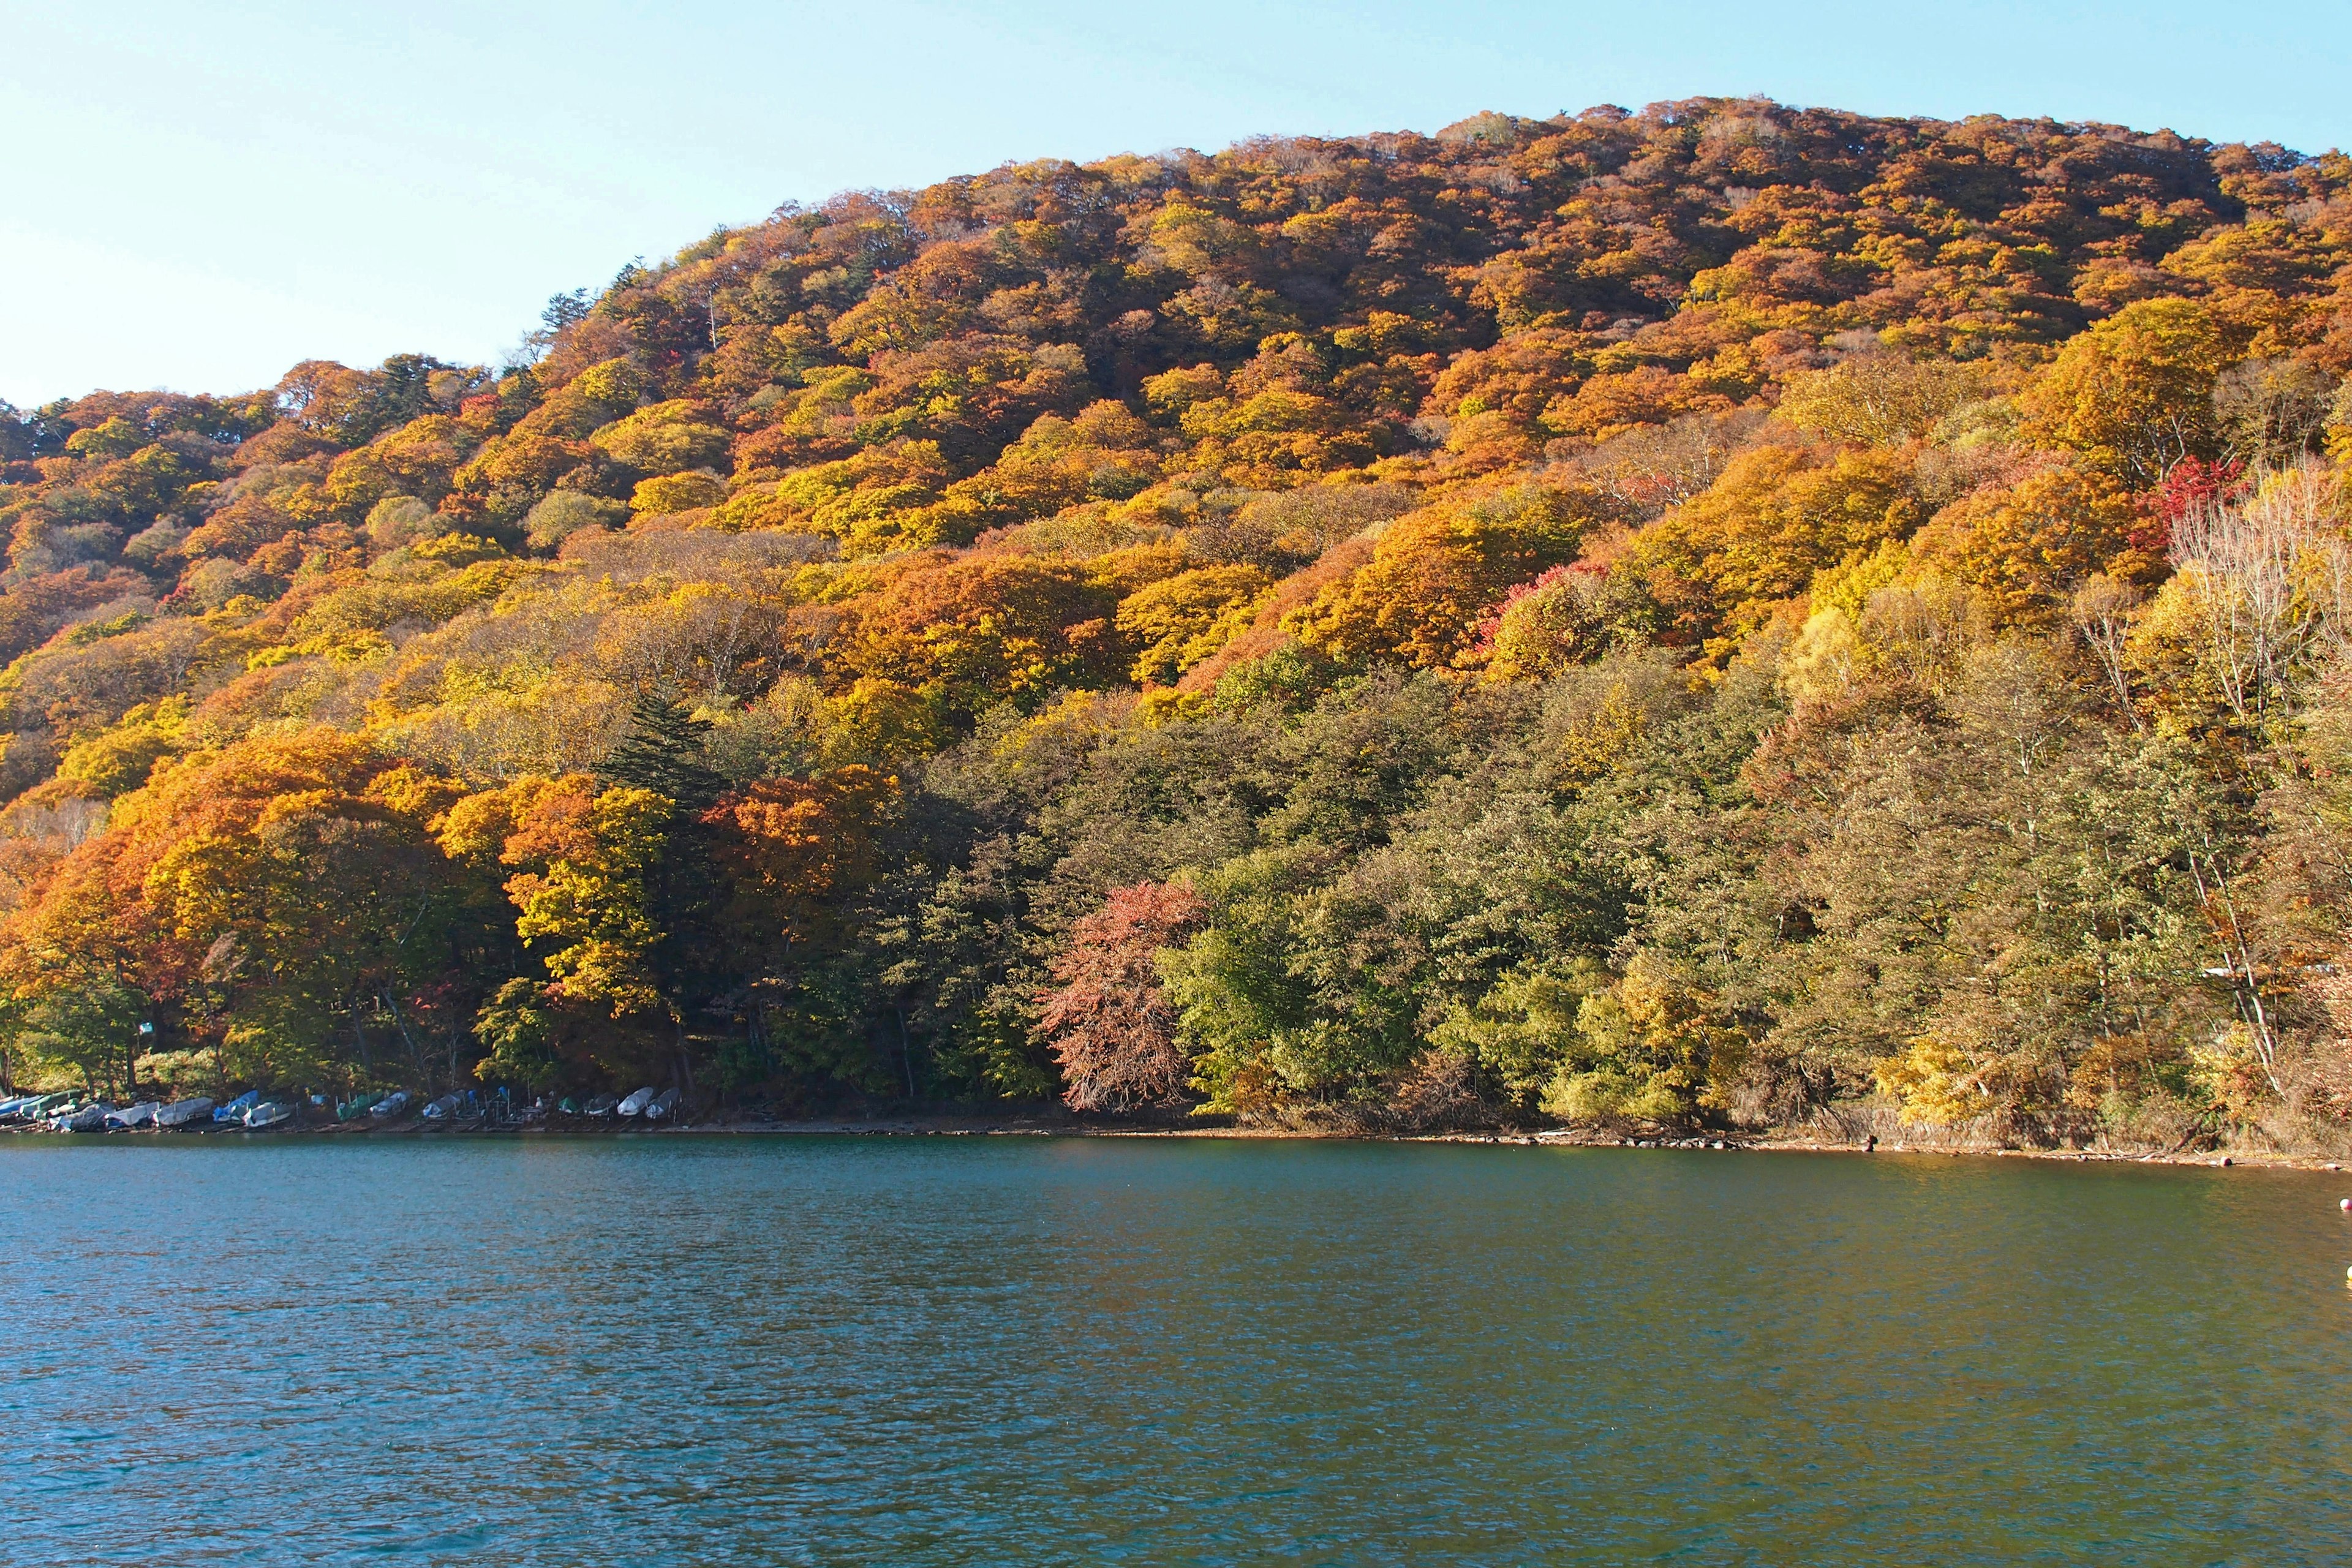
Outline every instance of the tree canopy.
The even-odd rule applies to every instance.
[[[1895,120],[1707,98],[1444,130],[1007,166],[928,187],[794,205],[551,302],[512,363],[303,362],[270,389],[232,395],[106,392],[0,416],[0,1069],[19,1079],[120,1084],[142,1070],[314,1089],[481,1083],[583,1093],[657,1077],[698,1094],[793,1106],[1019,1098],[1361,1126],[1551,1118],[1643,1126],[1906,1118],[2032,1141],[2318,1135],[2352,1116],[2346,960],[2346,595],[2352,591],[2352,160],[2044,119]]]

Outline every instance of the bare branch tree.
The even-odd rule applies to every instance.
[[[2307,460],[2259,477],[2252,495],[2243,501],[2205,500],[2189,507],[2173,525],[2171,556],[2178,569],[2193,577],[2201,627],[2222,698],[2240,720],[2262,718],[2326,647],[2342,644],[2347,605],[2352,605],[2352,552],[2335,521],[2337,482],[2322,465]]]

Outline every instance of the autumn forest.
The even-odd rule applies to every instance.
[[[1305,1128],[1920,1126],[2029,1145],[2331,1145],[2352,1133],[2352,159],[2045,120],[1880,120],[1758,100],[1701,100],[1535,121],[1484,113],[1442,131],[1009,166],[931,186],[794,205],[555,300],[507,364],[301,363],[268,390],[227,395],[104,392],[0,416],[0,1073],[16,1086],[589,1094],[662,1082],[707,1107],[798,1113],[1011,1102]]]

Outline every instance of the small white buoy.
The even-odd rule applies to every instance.
[[[2352,1213],[2352,1198],[2346,1198],[2339,1201],[2339,1208],[2347,1213]]]

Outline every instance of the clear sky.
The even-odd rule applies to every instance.
[[[1021,158],[1220,147],[1250,134],[1431,130],[1485,108],[1530,115],[1705,94],[1744,94],[1885,114],[2043,114],[2320,151],[2352,142],[2352,4],[2287,0],[2248,10],[2167,0],[2114,3],[1587,3],[1280,4],[1276,0],[730,3],[524,0],[515,4],[0,0],[0,120],[10,151],[0,189],[0,396],[23,406],[97,387],[232,391],[267,384],[304,356],[369,364],[403,349],[491,363],[526,331],[551,292],[604,281],[635,255],[656,259],[710,230],[845,188],[907,186]]]

